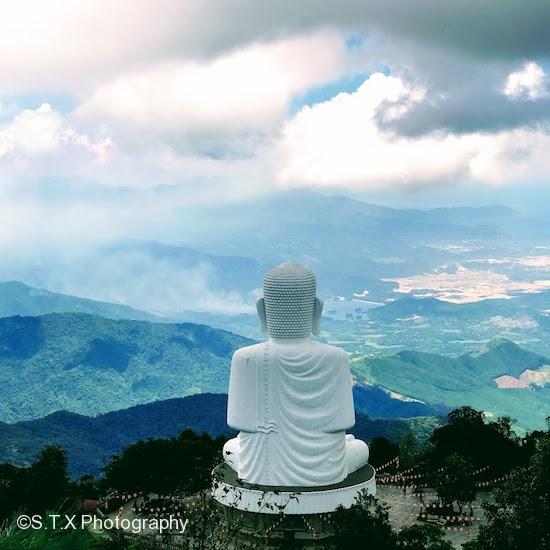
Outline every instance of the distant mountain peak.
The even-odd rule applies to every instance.
[[[20,281],[13,280],[0,283],[0,317],[25,316],[37,316],[52,313],[88,313],[112,319],[127,319],[157,321],[165,320],[150,313],[138,310],[126,305],[94,300],[55,292],[46,289],[34,287]]]
[[[505,349],[503,348],[518,350],[522,349],[517,344],[512,341],[508,339],[503,337],[499,337],[492,340],[487,344],[487,348],[491,350],[496,349]]]
[[[543,357],[522,347],[514,342],[504,337],[500,337],[492,340],[485,345],[476,353],[472,354],[474,356],[478,358],[489,354],[498,354],[506,357],[510,359],[519,355],[527,355],[535,357]]]

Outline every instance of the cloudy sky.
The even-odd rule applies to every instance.
[[[495,197],[494,190],[547,190],[550,170],[550,3],[546,1],[481,0],[477,2],[350,0],[218,0],[18,1],[0,0],[0,218],[0,244],[84,239],[91,235],[109,238],[131,234],[147,214],[147,224],[159,224],[174,215],[173,204],[239,200],[262,193],[304,186],[364,194],[444,193],[451,203],[456,188],[468,189],[468,196]],[[170,193],[158,193],[159,185]]]

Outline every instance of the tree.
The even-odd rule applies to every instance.
[[[485,423],[483,412],[474,409],[468,406],[463,406],[455,409],[448,414],[448,418],[449,424],[457,426],[464,425],[476,426],[480,427],[484,425]]]
[[[95,478],[91,475],[84,475],[76,482],[72,482],[71,493],[75,496],[81,501],[87,499],[100,499],[101,493],[98,484]]]
[[[399,549],[408,550],[452,550],[453,546],[450,542],[445,540],[443,532],[439,526],[430,524],[424,525],[419,525],[415,524],[404,528],[399,533],[397,539],[397,545]]]
[[[465,504],[474,501],[476,494],[476,486],[473,474],[473,466],[468,460],[457,454],[453,454],[446,458],[444,462],[443,471],[437,477],[437,493],[444,506],[452,508],[455,501],[461,514]]]
[[[396,548],[397,538],[390,525],[387,506],[383,505],[375,498],[370,495],[364,493],[358,496],[356,503],[347,510],[340,506],[333,515],[334,537],[332,548],[349,550],[365,548],[366,543],[370,547],[379,550],[392,550]]]
[[[30,512],[38,513],[43,512],[47,509],[52,509],[58,506],[68,494],[69,482],[67,470],[67,455],[65,450],[55,446],[48,446],[43,449],[38,458],[31,466],[26,474],[26,509]]]
[[[453,454],[458,454],[471,462],[475,468],[491,465],[493,474],[507,473],[511,468],[525,464],[528,456],[526,449],[522,448],[518,440],[511,431],[511,420],[507,416],[494,421],[487,421],[482,412],[474,410],[470,407],[459,407],[448,414],[449,423],[435,430],[429,440],[432,445],[430,457],[433,467],[437,468],[442,466],[445,459]]]
[[[403,469],[407,469],[416,465],[420,459],[421,449],[413,433],[409,433],[403,437],[399,444],[400,467]]]
[[[189,494],[209,487],[211,471],[220,458],[220,451],[224,442],[223,438],[213,439],[206,434],[198,435],[190,430],[185,430],[178,437],[170,439],[151,439],[147,441],[140,441],[125,448],[120,456],[113,456],[111,462],[104,468],[105,476],[102,482],[104,487],[127,491],[141,490],[147,493],[165,493],[181,492]]]
[[[333,515],[334,535],[330,548],[348,550],[371,548],[378,550],[452,550],[452,545],[444,539],[443,532],[439,526],[431,525],[414,525],[404,528],[398,533],[392,530],[388,515],[388,508],[374,497],[362,492],[358,497],[355,504],[348,509],[338,508]]]
[[[527,549],[550,550],[550,434],[548,432],[538,439],[537,448],[527,467],[516,469],[501,488],[495,490],[491,499],[484,504],[485,518],[475,539],[463,547],[468,550],[522,550]]]
[[[384,437],[376,437],[371,440],[369,445],[370,455],[369,463],[376,468],[380,467],[396,457],[399,453],[399,446]]]

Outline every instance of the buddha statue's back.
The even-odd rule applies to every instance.
[[[316,342],[311,339],[311,332],[318,332],[322,304],[315,296],[315,275],[298,264],[286,263],[268,273],[264,285],[264,298],[259,300],[258,308],[263,330],[270,336],[267,342],[243,348],[235,352],[231,368],[228,411],[228,424],[240,432],[237,438],[230,440],[224,448],[224,456],[227,463],[237,471],[239,478],[251,483],[281,486],[322,486],[340,482],[350,473],[368,462],[368,448],[365,443],[344,433],[355,424],[352,391],[352,383],[347,354],[339,348]]]

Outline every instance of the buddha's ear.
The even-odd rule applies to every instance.
[[[320,321],[323,308],[323,301],[316,297],[314,303],[314,309],[312,327],[312,333],[315,335],[319,335],[321,331],[320,328]]]
[[[266,316],[265,303],[264,298],[259,298],[256,303],[257,312],[260,320],[261,331],[264,335],[267,334],[267,321]]]

